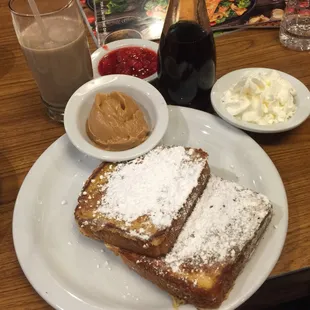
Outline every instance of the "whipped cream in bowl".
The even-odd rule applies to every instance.
[[[249,131],[265,133],[278,132],[289,130],[296,127],[306,120],[310,113],[310,96],[309,91],[305,85],[294,77],[280,71],[262,68],[250,68],[246,69],[237,70],[225,75],[216,82],[211,93],[211,99],[213,107],[219,116],[228,122],[235,126]]]

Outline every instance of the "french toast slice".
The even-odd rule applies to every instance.
[[[228,295],[234,284],[235,280],[256,248],[272,217],[272,206],[269,200],[264,196],[242,187],[233,182],[227,181],[215,176],[211,175],[206,189],[183,228],[172,250],[165,257],[155,258],[144,256],[122,249],[108,245],[107,247],[122,258],[125,264],[142,276],[155,284],[183,303],[192,304],[198,308],[218,308]]]
[[[165,147],[161,146],[154,149],[145,155],[133,160],[123,163],[102,163],[91,175],[84,186],[78,200],[78,205],[75,211],[75,217],[81,232],[88,237],[104,241],[106,243],[144,255],[155,257],[166,254],[172,247],[188,217],[191,213],[198,199],[206,187],[210,172],[207,160],[208,154],[202,150],[177,146]]]

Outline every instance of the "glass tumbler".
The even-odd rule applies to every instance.
[[[51,1],[41,0],[35,0],[42,18],[44,29],[40,27],[30,8],[29,4],[27,0],[10,0],[9,3],[13,24],[18,40],[27,62],[39,89],[43,104],[45,105],[48,114],[51,119],[62,122],[63,120],[63,114],[67,103],[72,94],[83,84],[90,80],[93,76],[91,60],[87,38],[82,18],[75,0],[55,0]]]
[[[280,41],[285,47],[295,50],[300,51],[305,51],[310,50],[310,0],[287,0],[285,12],[280,27],[280,31],[279,35]]]

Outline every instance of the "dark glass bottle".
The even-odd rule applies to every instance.
[[[200,109],[205,111],[209,109],[210,93],[212,87],[215,81],[216,61],[216,56],[214,40],[207,13],[205,0],[170,0],[168,9],[160,42],[158,56],[158,86],[168,104],[172,104]]]

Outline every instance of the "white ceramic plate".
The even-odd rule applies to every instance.
[[[168,295],[130,270],[100,242],[88,239],[79,233],[73,214],[82,185],[99,162],[81,153],[73,146],[66,135],[60,138],[44,152],[31,169],[24,181],[17,198],[14,212],[13,225],[14,244],[18,259],[27,278],[39,294],[55,308],[66,310],[124,309],[131,310],[173,310],[171,299]],[[234,180],[245,186],[267,195],[274,204],[275,214],[270,225],[252,258],[238,278],[228,298],[219,309],[223,310],[234,309],[251,296],[267,278],[277,261],[282,249],[286,236],[288,217],[288,208],[285,190],[277,170],[267,155],[251,138],[241,131],[232,127],[219,118],[199,111],[185,108],[171,107],[169,127],[162,143],[204,148],[208,152],[212,172],[227,179]],[[196,309],[190,305],[180,306],[180,310]]]
[[[307,87],[297,79],[290,75],[280,71],[275,70],[285,79],[288,80],[297,91],[296,101],[297,109],[292,118],[285,122],[271,125],[259,125],[239,120],[228,113],[225,107],[222,103],[221,100],[223,93],[239,80],[245,72],[256,70],[270,70],[272,69],[260,68],[247,68],[234,71],[227,74],[220,78],[214,85],[211,92],[211,98],[212,104],[217,114],[227,122],[239,128],[249,131],[261,133],[273,133],[287,131],[297,127],[309,117],[310,113],[310,94]]]
[[[124,75],[108,75],[90,81],[81,86],[71,97],[67,103],[64,115],[64,124],[66,132],[72,143],[82,152],[95,158],[111,162],[129,160],[137,157],[149,151],[157,145],[163,137],[166,131],[168,124],[168,108],[165,100],[158,90],[153,86],[145,81],[135,77]],[[150,129],[150,134],[144,142],[137,146],[131,149],[123,151],[106,151],[94,145],[87,134],[86,127],[86,123],[91,109],[94,103],[96,94],[101,92],[108,93],[114,91],[121,91],[133,98],[143,112],[147,123]]]
[[[102,47],[99,48],[91,55],[92,63],[94,78],[97,78],[101,76],[99,73],[98,69],[98,65],[101,59],[108,53],[116,49],[122,48],[124,47],[135,46],[147,48],[154,51],[156,53],[157,53],[159,45],[155,42],[142,39],[122,39],[124,40],[119,40],[106,44],[106,48],[102,48]],[[157,77],[157,72],[152,75],[144,79],[145,81],[150,82],[154,81]]]

